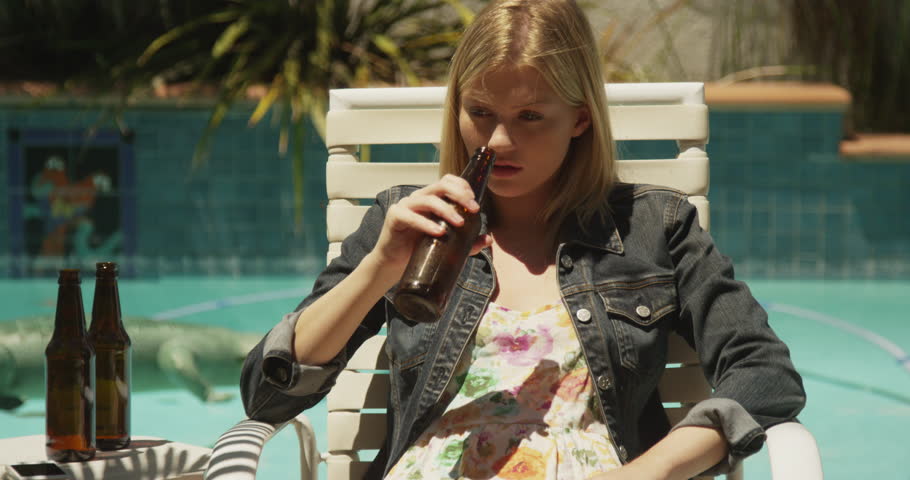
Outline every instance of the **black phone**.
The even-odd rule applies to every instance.
[[[59,480],[72,478],[70,474],[63,470],[59,465],[49,462],[40,462],[42,463],[8,465],[8,478],[16,480]]]

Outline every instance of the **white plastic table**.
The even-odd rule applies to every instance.
[[[113,451],[98,451],[92,461],[59,463],[59,466],[76,480],[163,480],[167,479],[180,480],[200,479],[211,455],[211,449],[153,437],[132,437],[130,448]],[[47,462],[44,434],[19,437],[0,439],[0,478],[5,478],[8,465],[15,464]]]

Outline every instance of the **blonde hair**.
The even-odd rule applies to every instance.
[[[518,66],[529,66],[537,69],[557,94],[571,106],[587,106],[591,115],[591,126],[581,135],[573,139],[564,163],[557,175],[553,200],[542,213],[542,220],[559,225],[571,213],[577,214],[582,224],[596,214],[605,214],[607,196],[615,180],[615,146],[611,134],[599,56],[591,27],[584,13],[573,0],[503,0],[492,2],[483,9],[465,31],[453,57],[450,67],[440,150],[440,174],[459,174],[469,160],[460,131],[458,119],[462,90],[487,72],[498,68]]]

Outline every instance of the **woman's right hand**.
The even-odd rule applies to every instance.
[[[442,219],[454,226],[461,226],[464,222],[455,205],[460,206],[475,214],[480,208],[467,181],[457,175],[447,174],[436,182],[419,189],[389,207],[378,241],[371,254],[382,268],[397,279],[401,277],[417,243],[424,235],[441,236],[445,230],[439,224],[437,219]],[[488,235],[483,235],[476,240],[471,252],[472,256],[491,243]]]

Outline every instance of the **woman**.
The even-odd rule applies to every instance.
[[[786,349],[767,324],[767,317],[743,283],[734,280],[729,260],[717,252],[709,235],[698,227],[696,212],[681,193],[668,188],[617,183],[601,73],[593,35],[584,14],[572,0],[492,1],[466,30],[451,64],[440,158],[442,180],[422,188],[400,186],[381,193],[356,232],[343,242],[342,253],[317,279],[312,294],[267,335],[248,357],[241,383],[248,416],[273,423],[286,420],[321,400],[351,353],[386,322],[391,363],[390,422],[386,442],[368,474],[372,478],[512,478],[686,479],[705,471],[723,472],[761,447],[766,427],[795,418],[806,398]],[[418,237],[442,234],[429,217],[438,216],[457,226],[463,221],[446,199],[475,212],[480,208],[466,182],[453,175],[467,163],[467,154],[483,144],[498,152],[483,214],[485,229],[477,240],[443,315],[436,323],[414,324],[402,318],[390,300]],[[671,430],[655,392],[672,330],[696,345],[707,377],[716,391]]]

